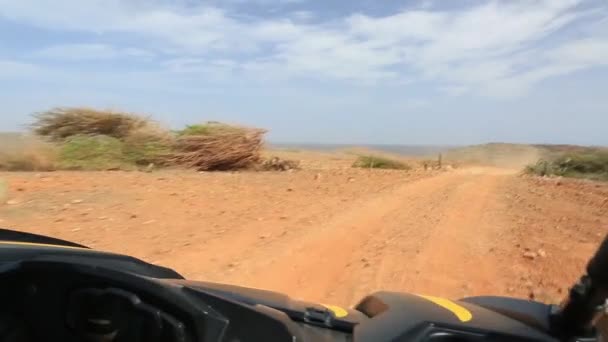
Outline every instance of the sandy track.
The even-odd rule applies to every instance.
[[[43,181],[30,174],[4,174],[19,204],[0,206],[0,219],[3,226],[62,237],[103,249],[126,253],[175,268],[189,278],[231,283],[285,292],[297,298],[349,305],[369,293],[379,289],[434,294],[452,297],[485,294],[531,296],[541,300],[557,300],[578,274],[604,232],[608,213],[608,187],[591,183],[542,181],[522,177],[499,169],[473,168],[435,174],[409,174],[361,170],[318,173],[305,171],[292,174],[179,174],[157,175],[130,173],[55,173]],[[542,252],[532,259],[521,257],[526,251]]]
[[[457,172],[405,184],[370,200],[355,204],[335,216],[327,223],[304,236],[298,236],[296,241],[286,241],[280,246],[256,250],[254,260],[266,260],[260,265],[259,261],[247,263],[247,268],[254,271],[243,281],[253,286],[292,293],[303,298],[348,304],[369,292],[382,289],[460,295],[462,288],[474,284],[475,288],[465,289],[490,293],[495,287],[498,261],[487,251],[497,244],[493,221],[485,220],[484,213],[493,205],[491,196],[508,176],[488,173],[474,175],[468,172]]]

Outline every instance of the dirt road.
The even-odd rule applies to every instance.
[[[548,301],[559,299],[581,271],[584,263],[606,231],[608,207],[608,186],[592,183],[529,179],[505,170],[486,168],[470,168],[440,173],[371,172],[367,170],[324,172],[303,171],[291,174],[171,174],[167,175],[128,173],[61,173],[39,176],[28,174],[0,174],[6,179],[15,198],[0,207],[0,224],[7,227],[54,235],[84,243],[97,248],[132,254],[149,261],[173,267],[189,278],[231,283],[286,292],[297,298],[350,305],[366,294],[379,289],[433,294],[451,297],[486,294],[511,295]]]
[[[490,252],[499,247],[504,230],[503,218],[495,214],[500,204],[496,196],[510,176],[487,170],[466,170],[406,183],[370,199],[365,199],[346,208],[322,225],[301,235],[253,250],[250,258],[240,266],[250,271],[247,276],[238,275],[234,280],[259,287],[294,293],[303,298],[336,302],[343,304],[349,303],[375,290],[412,291],[456,296],[474,293],[496,293],[496,283],[505,283],[504,270],[508,266],[499,254]]]

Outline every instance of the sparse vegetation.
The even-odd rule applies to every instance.
[[[387,169],[408,170],[412,168],[409,165],[403,162],[397,160],[384,157],[376,156],[359,156],[352,166],[359,168],[368,168]]]
[[[295,168],[292,164],[271,165],[260,157],[260,152],[263,145],[264,130],[212,122],[186,126],[184,129],[172,132],[144,117],[134,114],[115,111],[107,111],[88,108],[57,108],[44,112],[35,114],[31,128],[34,134],[48,141],[48,145],[54,148],[55,154],[46,159],[33,154],[0,155],[0,170],[35,170],[40,171],[56,169],[98,170],[119,169],[136,169],[142,166],[175,166],[193,168],[200,170],[231,170],[249,168],[259,170],[272,169],[281,170]]]
[[[600,149],[595,150],[588,150],[584,152],[560,154],[552,159],[541,159],[536,164],[528,165],[525,169],[525,173],[541,176],[557,176],[579,178],[608,181],[608,150]]]

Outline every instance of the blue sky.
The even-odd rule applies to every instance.
[[[23,129],[31,113],[57,106],[90,106],[146,113],[172,127],[213,119],[268,128],[271,141],[286,142],[420,144],[467,144],[494,141],[608,145],[608,2],[604,0],[406,1],[382,0],[222,0],[0,0],[0,131]]]

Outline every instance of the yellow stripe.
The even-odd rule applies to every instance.
[[[57,245],[49,244],[38,243],[24,242],[8,241],[4,241],[0,240],[0,245],[18,245],[23,246],[44,247],[49,248],[68,249],[87,250],[91,250],[89,249],[80,247],[68,246]]]
[[[428,300],[442,307],[451,312],[462,322],[467,322],[471,320],[473,316],[471,312],[465,308],[447,299],[432,296],[418,295],[418,296]]]
[[[347,316],[348,314],[347,310],[337,306],[324,304],[320,304],[322,305],[332,312],[335,316],[337,318],[342,318]]]

